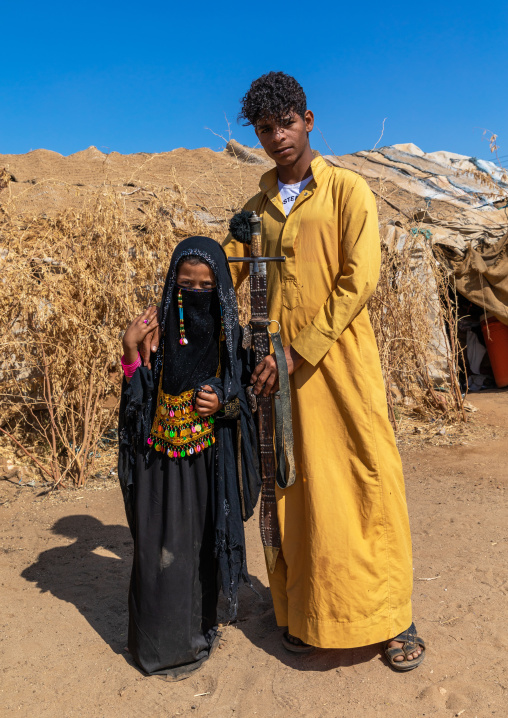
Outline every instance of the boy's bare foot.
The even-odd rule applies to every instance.
[[[402,649],[404,645],[404,642],[393,640],[388,643],[387,648],[398,648]],[[407,655],[407,660],[413,660],[417,658],[422,652],[421,646],[418,646],[416,651],[411,654]],[[397,662],[401,662],[404,660],[404,656],[400,655],[399,656],[395,656],[393,660]]]
[[[414,623],[411,626],[393,639],[385,644],[384,650],[385,656],[390,664],[395,670],[402,671],[407,671],[417,667],[423,660],[425,656],[425,642],[417,635]]]

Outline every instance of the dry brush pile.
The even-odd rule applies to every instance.
[[[0,431],[16,445],[24,449],[52,485],[64,483],[82,486],[94,472],[97,457],[115,426],[121,377],[119,366],[122,333],[136,314],[159,299],[172,250],[177,242],[186,235],[204,233],[204,227],[188,209],[179,187],[151,193],[148,201],[143,204],[142,220],[134,225],[127,221],[124,200],[119,193],[106,189],[99,191],[82,212],[68,211],[53,218],[17,216],[14,206],[4,208],[0,217],[0,254],[2,285],[0,308],[2,336],[2,360],[0,364]]]
[[[176,183],[173,188],[146,190],[140,221],[129,219],[124,196],[111,188],[100,188],[81,211],[69,210],[51,218],[41,216],[30,218],[18,212],[14,203],[0,207],[0,235],[2,359],[0,363],[0,431],[5,439],[31,459],[51,486],[64,485],[82,486],[96,471],[101,449],[113,448],[121,381],[119,363],[122,333],[134,316],[149,304],[159,300],[171,253],[178,240],[191,234],[207,234],[219,239],[224,236],[224,217],[218,217],[212,232],[189,207],[181,189]],[[444,394],[435,392],[427,368],[431,328],[424,298],[429,289],[424,279],[419,283],[408,253],[385,250],[380,285],[369,306],[380,350],[392,420],[396,423],[398,414],[391,389],[395,384],[409,401],[408,408],[431,415],[455,416],[461,407],[460,391],[453,381]],[[443,307],[434,319],[442,332],[454,331],[453,306]],[[452,339],[449,358],[451,373],[455,377],[457,355]],[[242,319],[247,318],[246,286],[240,301]]]
[[[382,242],[382,260],[380,278],[375,292],[369,303],[369,311],[378,346],[386,388],[390,418],[395,429],[402,416],[415,414],[427,419],[441,418],[447,422],[466,421],[463,398],[458,378],[461,370],[461,349],[457,337],[457,303],[453,284],[444,265],[436,261],[431,244],[430,233],[415,223],[408,222],[398,234],[398,242]]]

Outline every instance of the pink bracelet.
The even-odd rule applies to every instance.
[[[141,357],[138,351],[138,356],[134,363],[130,364],[126,364],[124,355],[121,358],[121,364],[126,378],[131,378],[134,374],[138,367],[141,366]]]

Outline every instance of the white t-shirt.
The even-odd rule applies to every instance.
[[[278,179],[278,185],[285,214],[288,216],[297,198],[313,177],[311,176],[295,184],[284,184]]]

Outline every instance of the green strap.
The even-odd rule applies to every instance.
[[[290,487],[295,482],[294,451],[294,443],[292,427],[292,415],[289,376],[287,363],[281,339],[280,332],[269,332],[274,351],[279,373],[279,390],[274,394],[275,417],[275,446],[277,470],[276,479],[278,486],[283,489]]]

